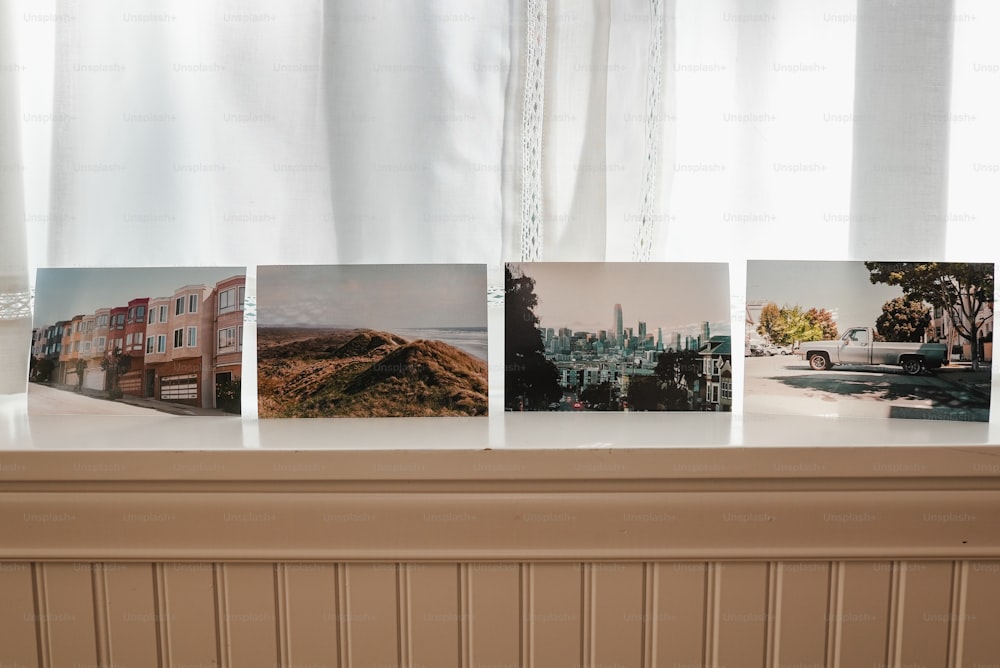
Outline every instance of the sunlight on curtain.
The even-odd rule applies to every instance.
[[[950,259],[995,261],[1000,247],[1000,234],[997,227],[1000,216],[1000,102],[1000,42],[996,28],[1000,25],[1000,5],[992,0],[955,0],[953,72],[951,93],[947,233],[947,254]]]

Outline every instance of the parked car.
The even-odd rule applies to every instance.
[[[933,370],[949,363],[945,345],[930,343],[886,343],[874,341],[874,330],[869,327],[854,327],[847,330],[839,340],[803,342],[800,346],[800,352],[813,370],[827,370],[836,365],[850,364],[871,365],[887,364],[901,366],[908,375],[916,375],[925,369]]]

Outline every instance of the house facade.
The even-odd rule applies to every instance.
[[[234,275],[213,285],[195,284],[182,286],[169,296],[133,298],[124,306],[98,308],[93,314],[75,316],[69,320],[35,328],[32,334],[32,353],[36,361],[49,360],[54,366],[50,379],[58,384],[79,385],[88,390],[101,391],[111,389],[111,377],[102,362],[117,351],[129,357],[129,370],[119,378],[118,384],[123,393],[206,408],[220,407],[219,387],[227,387],[229,408],[232,402],[232,382],[241,379],[244,325],[245,275]]]

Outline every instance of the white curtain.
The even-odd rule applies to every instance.
[[[1000,83],[1000,11],[991,0],[549,0],[310,0],[237,2],[12,0],[0,18],[0,318],[0,392],[23,392],[30,324],[24,305],[32,271],[37,266],[101,266],[369,262],[482,262],[497,268],[503,260],[720,260],[732,263],[734,305],[742,296],[745,258],[858,259],[996,259]]]

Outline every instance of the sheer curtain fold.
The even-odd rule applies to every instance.
[[[0,100],[4,101],[0,108],[0,395],[23,392],[28,362],[27,350],[30,339],[30,305],[25,225],[23,163],[20,137],[21,109],[19,89],[19,77],[25,67],[17,57],[11,8],[5,4],[0,11]]]

